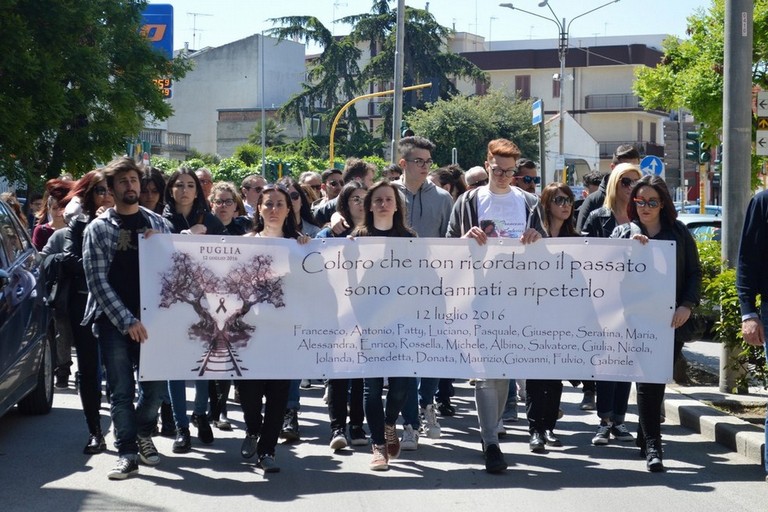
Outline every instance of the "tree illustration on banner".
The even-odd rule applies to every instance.
[[[233,372],[240,376],[242,368],[237,357],[237,349],[246,346],[256,328],[243,320],[255,304],[268,303],[277,308],[286,306],[283,299],[282,277],[275,276],[272,270],[272,256],[257,255],[229,270],[224,278],[220,277],[200,262],[194,261],[189,254],[178,250],[172,254],[172,263],[169,270],[161,274],[161,291],[159,307],[168,308],[177,303],[183,303],[191,305],[199,320],[188,328],[189,337],[204,342],[205,350],[200,367],[195,369],[201,376],[208,372]],[[220,309],[225,295],[237,297],[240,304],[226,319],[221,329],[206,303],[206,294],[221,294]]]

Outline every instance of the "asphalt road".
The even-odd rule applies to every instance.
[[[557,427],[565,446],[537,456],[528,451],[526,421],[509,424],[509,434],[501,443],[511,468],[501,475],[486,474],[483,466],[471,387],[464,383],[457,384],[459,415],[442,419],[443,437],[438,440],[422,440],[417,452],[404,452],[384,474],[369,471],[370,452],[366,446],[332,453],[328,446],[328,419],[320,385],[302,392],[301,443],[278,446],[277,459],[283,471],[266,476],[238,454],[244,433],[241,413],[237,404],[229,405],[235,428],[231,433],[215,430],[216,441],[204,447],[193,437],[193,452],[181,455],[171,453],[172,439],[155,438],[163,462],[153,468],[142,466],[138,477],[123,481],[109,481],[105,476],[117,458],[108,435],[109,452],[89,457],[81,452],[87,436],[75,389],[57,391],[51,415],[26,418],[14,410],[0,418],[0,511],[194,511],[201,510],[234,512],[242,510],[343,511],[410,509],[425,510],[518,510],[591,511],[606,509],[624,512],[639,511],[764,511],[768,505],[768,487],[761,468],[739,455],[680,426],[668,423],[663,425],[666,473],[653,475],[645,470],[645,463],[631,443],[595,447],[590,444],[597,423],[594,413],[577,410],[581,392],[566,385],[563,400],[564,415]],[[627,421],[633,431],[637,421],[633,404]],[[104,426],[110,424],[107,408],[102,411]]]

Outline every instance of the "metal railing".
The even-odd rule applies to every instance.
[[[607,110],[636,109],[640,108],[639,97],[632,94],[599,94],[595,95],[587,95],[585,98],[585,110]]]

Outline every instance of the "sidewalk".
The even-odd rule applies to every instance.
[[[673,421],[700,434],[709,440],[714,441],[738,453],[758,465],[763,465],[765,437],[764,427],[765,407],[768,402],[768,391],[759,387],[751,387],[748,395],[738,395],[721,392],[716,384],[709,386],[693,387],[674,384],[668,385],[665,400],[666,416]],[[686,343],[683,353],[689,362],[704,368],[715,376],[719,375],[721,344],[713,342],[698,341]],[[740,404],[751,407],[761,407],[762,414],[760,423],[749,422],[715,408],[712,404]]]

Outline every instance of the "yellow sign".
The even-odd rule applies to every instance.
[[[762,117],[757,119],[757,125],[758,129],[768,129],[768,118],[762,118]]]

